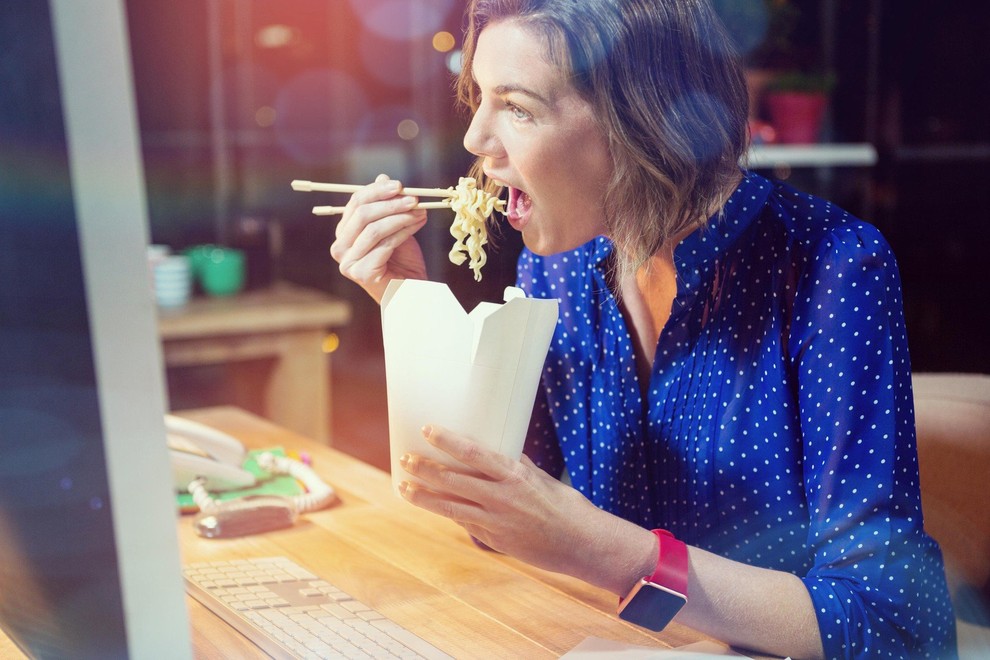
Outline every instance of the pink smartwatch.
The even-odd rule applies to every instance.
[[[620,600],[618,616],[622,619],[654,631],[662,631],[687,601],[688,558],[686,545],[666,530],[655,529],[651,531],[657,536],[659,543],[658,561],[653,574],[639,580],[626,597]]]

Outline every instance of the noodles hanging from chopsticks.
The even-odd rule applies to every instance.
[[[457,187],[449,188],[455,193],[450,202],[451,209],[455,211],[455,218],[449,232],[456,240],[448,256],[452,263],[460,265],[470,258],[469,267],[474,273],[474,280],[481,281],[481,269],[488,259],[483,246],[487,243],[487,235],[486,220],[495,209],[503,213],[505,201],[479,188],[473,177],[460,177]]]

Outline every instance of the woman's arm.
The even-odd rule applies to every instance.
[[[761,568],[728,559],[695,547],[689,547],[689,601],[676,618],[678,622],[710,635],[729,644],[771,654],[799,658],[822,658],[824,654],[819,628],[808,590],[800,578],[790,573]]]
[[[802,448],[802,469],[809,522],[806,542],[813,565],[802,579],[814,604],[826,654],[831,657],[954,657],[954,618],[938,546],[923,529],[908,350],[897,265],[889,246],[876,229],[830,206],[827,218],[821,223],[822,235],[810,244],[803,273],[794,287],[794,302],[787,349],[795,377],[797,412]]]
[[[544,569],[569,574],[623,597],[641,577],[653,573],[658,551],[656,537],[647,530],[599,509],[578,492],[554,479],[525,458],[516,462],[441,428],[423,429],[427,441],[468,468],[448,467],[419,456],[405,456],[400,464],[422,483],[405,482],[399,491],[409,502],[458,522],[472,535],[490,547]],[[689,599],[676,620],[731,644],[773,654],[797,657],[822,657],[822,648],[816,620],[807,590],[796,575],[756,568],[691,547],[689,551]]]

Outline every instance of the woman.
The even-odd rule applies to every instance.
[[[427,441],[471,468],[459,471],[417,456],[404,457],[402,467],[428,486],[405,484],[402,495],[412,503],[453,519],[486,545],[541,567],[569,574],[627,598],[644,575],[661,583],[686,553],[687,600],[676,620],[739,647],[795,657],[954,655],[954,625],[939,548],[922,530],[909,365],[896,266],[888,246],[875,229],[827,203],[738,168],[745,149],[746,94],[742,76],[712,9],[702,0],[474,0],[470,7],[459,93],[475,114],[464,141],[487,179],[508,189],[506,218],[525,241],[517,279],[530,296],[559,298],[561,313],[522,461],[513,461],[482,449],[450,430],[426,427]],[[426,220],[398,183],[382,176],[350,200],[331,251],[342,272],[378,299],[392,278],[426,278],[425,266],[414,236]],[[662,625],[664,617],[651,605],[645,616]]]

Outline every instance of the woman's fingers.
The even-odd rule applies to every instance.
[[[422,430],[429,442],[455,460],[442,462],[416,454],[407,454],[400,459],[400,466],[441,499],[447,497],[461,500],[477,505],[472,521],[480,524],[491,525],[493,517],[518,507],[520,498],[539,497],[536,490],[542,490],[538,468],[527,466],[439,427],[427,427]],[[465,522],[461,517],[457,522]]]
[[[399,486],[399,494],[410,503],[431,512],[448,518],[468,529],[477,537],[487,539],[490,535],[483,525],[490,520],[490,515],[479,501],[484,499],[486,484],[490,487],[491,483],[478,474],[467,474],[420,455],[406,454],[400,460],[401,467],[412,476],[416,477],[418,481],[402,481]]]
[[[516,474],[519,463],[501,454],[487,449],[476,443],[437,426],[427,426],[422,429],[422,433],[427,442],[461,462],[493,480],[503,480]]]
[[[403,480],[400,484],[399,491],[400,495],[409,502],[419,507],[450,519],[462,525],[478,525],[484,514],[478,505],[471,501],[445,494],[440,494],[426,486]]]
[[[345,211],[335,227],[335,242],[343,246],[350,247],[356,239],[369,225],[389,216],[410,212],[417,202],[416,197],[400,195],[401,182],[382,178],[383,174],[376,182],[364,187],[353,194],[345,207]]]
[[[369,204],[361,207],[351,215],[347,221],[341,219],[335,230],[335,239],[331,246],[331,255],[340,263],[350,255],[367,253],[371,246],[407,226],[423,219],[421,211],[412,212],[400,210],[393,213],[391,207],[396,206],[390,201]]]
[[[338,262],[342,274],[365,288],[376,300],[380,300],[389,280],[395,278],[425,278],[425,262],[413,235],[426,224],[426,210],[413,209],[418,198],[401,194],[401,182],[389,179],[386,175],[379,175],[375,182],[363,187],[352,195],[335,229],[335,238],[330,248],[331,257]]]
[[[408,473],[427,485],[430,489],[440,493],[453,494],[460,498],[468,501],[477,502],[484,498],[492,482],[484,474],[464,468],[453,468],[436,461],[417,454],[406,454],[400,460],[400,466]]]
[[[352,251],[362,254],[368,253],[377,246],[390,242],[394,247],[399,245],[421,227],[426,218],[426,210],[413,210],[404,203],[399,205],[394,209],[388,208],[385,215],[380,216],[376,213],[373,220],[366,224],[360,232],[349,241]],[[379,205],[391,207],[393,200],[368,205],[374,207]]]
[[[366,185],[356,192],[352,194],[345,208],[345,219],[356,209],[363,205],[396,197],[401,190],[402,186],[401,181],[389,179],[386,175],[380,174],[373,183]]]
[[[331,254],[339,264],[341,272],[352,280],[365,281],[384,272],[397,248],[411,238],[426,223],[426,211],[419,211],[412,213],[387,217],[367,226],[351,245],[337,239],[331,246]]]

